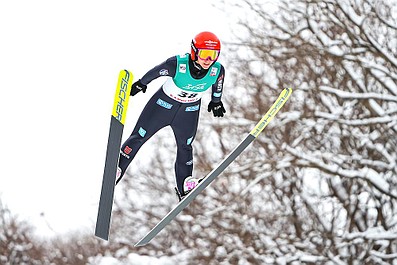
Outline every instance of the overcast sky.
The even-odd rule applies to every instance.
[[[215,1],[208,0],[192,1],[183,0],[155,1],[117,1],[71,0],[65,1],[43,0],[0,1],[0,111],[1,115],[0,160],[0,198],[12,212],[24,219],[28,218],[38,229],[38,233],[51,234],[48,225],[57,233],[86,227],[93,228],[96,217],[103,171],[112,104],[118,74],[121,69],[130,69],[134,74],[136,80],[152,67],[173,55],[189,52],[191,38],[202,30],[212,31],[223,40],[228,36],[230,21],[223,12],[212,6]],[[149,86],[149,93],[131,98],[123,139],[131,132],[143,105],[165,79],[152,82]]]

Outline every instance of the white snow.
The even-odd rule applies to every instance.
[[[134,253],[129,253],[126,259],[117,259],[113,257],[98,257],[94,258],[90,261],[89,265],[173,265],[177,262],[175,260],[169,257],[159,257],[161,258],[152,257],[145,255],[141,255]]]
[[[341,98],[346,99],[375,99],[389,101],[397,102],[397,96],[392,96],[389,94],[380,94],[378,93],[370,92],[364,93],[366,92],[356,93],[350,92],[343,90],[343,88],[339,89],[331,88],[333,87],[323,86],[319,86],[320,90],[326,92],[334,94]]]
[[[361,169],[357,170],[349,169],[343,169],[337,165],[330,163],[326,163],[321,160],[315,156],[303,153],[302,151],[299,151],[299,148],[293,148],[285,144],[284,148],[289,152],[295,156],[302,158],[305,160],[327,172],[347,178],[360,178],[368,181],[384,193],[389,195],[396,199],[397,199],[397,191],[391,191],[388,183],[384,179],[381,175],[374,170],[370,168],[365,167]]]
[[[357,232],[346,234],[344,237],[350,240],[352,240],[358,238],[363,238],[376,240],[389,239],[397,239],[397,233],[395,232],[386,231],[381,227],[373,227],[364,232]]]

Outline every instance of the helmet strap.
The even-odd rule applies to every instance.
[[[202,67],[199,63],[196,62],[198,61],[193,61],[193,64],[196,69],[200,71],[204,69]]]
[[[192,39],[191,46],[191,47],[194,53],[193,56],[193,58],[192,58],[194,62],[197,61],[198,57],[197,52],[198,54],[198,50],[195,45]]]

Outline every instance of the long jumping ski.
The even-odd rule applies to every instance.
[[[96,236],[108,241],[114,193],[115,183],[118,162],[122,137],[130,93],[132,81],[133,81],[133,74],[127,70],[122,70],[119,74],[111,119],[107,148],[103,178],[96,225],[95,232]]]
[[[201,192],[218,176],[249,146],[265,128],[275,116],[277,113],[283,106],[290,96],[292,92],[292,88],[286,88],[281,93],[277,99],[268,111],[254,128],[248,135],[226,158],[202,180],[198,186],[197,186],[177,205],[149,232],[138,242],[135,245],[136,247],[146,245],[168,224]]]

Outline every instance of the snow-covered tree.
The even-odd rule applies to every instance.
[[[30,224],[28,220],[22,220],[17,216],[12,213],[10,209],[2,204],[0,199],[0,264],[5,265],[60,265],[64,264],[83,265],[95,260],[99,257],[104,257],[108,251],[114,253],[119,249],[114,249],[106,244],[97,239],[90,233],[83,232],[66,234],[53,238],[39,238],[34,232],[34,227]]]
[[[153,139],[158,147],[153,153],[156,157],[147,169],[137,170],[138,163],[122,183],[116,196],[117,210],[113,220],[112,238],[120,248],[119,257],[131,252],[159,257],[168,256],[184,264],[397,264],[397,139],[397,1],[347,0],[281,0],[269,5],[261,1],[238,1],[235,7],[241,16],[239,27],[235,29],[236,41],[223,45],[231,47],[229,52],[223,51],[223,58],[228,58],[226,84],[223,98],[228,111],[223,119],[215,119],[203,111],[199,131],[194,143],[195,153],[195,175],[205,175],[239,143],[267,110],[284,87],[292,87],[294,92],[290,100],[262,135],[209,187],[147,247],[135,249],[130,246],[156,224],[176,203],[176,196],[172,194],[175,146],[172,133],[166,130]]]
[[[43,248],[38,244],[34,244],[34,239],[32,235],[33,227],[26,222],[19,220],[17,216],[12,214],[8,208],[2,204],[0,199],[0,264],[10,265],[19,264],[33,264],[42,265],[44,260],[43,253]]]
[[[235,82],[253,92],[247,105],[255,106],[252,114],[243,113],[244,117],[258,116],[260,107],[268,105],[268,97],[273,95],[272,91],[288,86],[295,88],[289,111],[276,126],[277,130],[267,133],[272,137],[258,139],[263,148],[269,170],[259,175],[262,191],[269,187],[270,193],[261,196],[263,202],[270,202],[275,220],[275,237],[269,232],[262,233],[272,238],[268,246],[276,246],[280,253],[269,253],[265,256],[289,262],[307,257],[320,263],[330,262],[344,264],[389,264],[397,261],[396,205],[397,191],[397,144],[396,140],[397,118],[397,1],[372,1],[350,0],[306,1],[280,1],[272,8],[265,10],[260,2],[244,1],[245,10],[249,10],[240,27],[241,44],[236,47],[237,54],[244,54],[241,58],[236,55],[233,61],[244,61],[233,76],[247,76],[243,80],[237,77]],[[239,105],[237,98],[233,103],[238,112]]]

